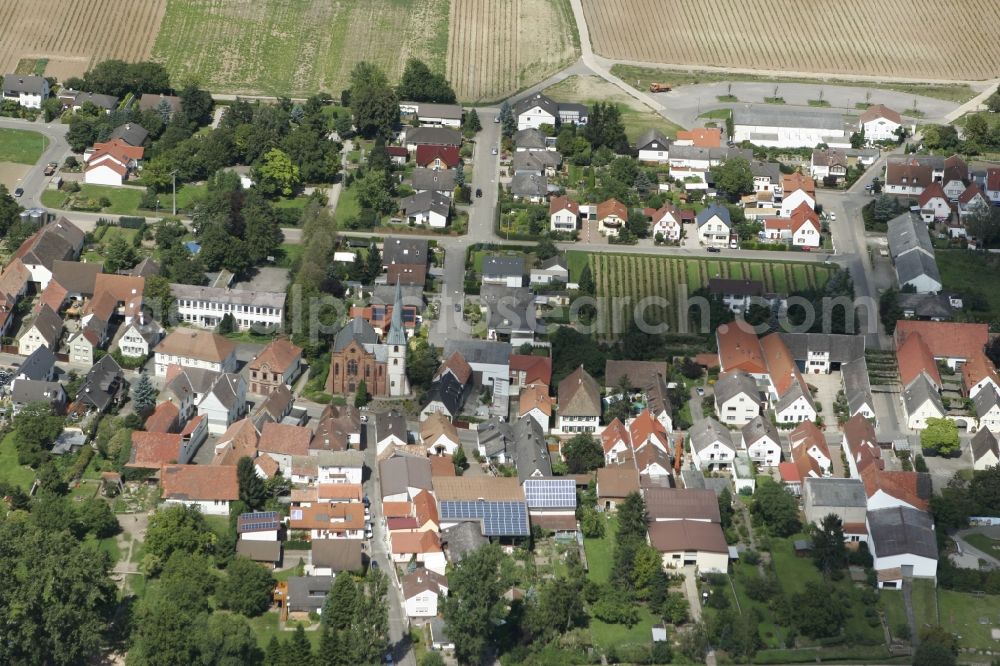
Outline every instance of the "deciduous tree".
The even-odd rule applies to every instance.
[[[231,560],[226,569],[227,575],[217,584],[216,597],[222,607],[252,618],[263,613],[270,607],[274,588],[274,577],[268,570],[246,557],[237,556]]]
[[[510,584],[505,568],[506,557],[495,543],[480,548],[465,556],[453,569],[449,578],[449,596],[444,601],[443,615],[456,646],[455,655],[461,664],[474,664],[479,663],[488,645],[494,640],[499,622],[505,617],[505,606],[503,596]]]
[[[602,446],[594,437],[587,433],[581,433],[576,435],[563,445],[562,453],[571,474],[585,473],[604,465],[604,455]]]

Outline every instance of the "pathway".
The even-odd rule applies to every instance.
[[[686,566],[681,569],[684,577],[684,593],[688,600],[690,613],[692,622],[699,622],[702,617],[702,611],[701,600],[697,586],[697,573],[694,566]],[[705,664],[708,666],[715,666],[716,662],[716,657],[713,649],[709,649],[705,657]]]
[[[910,632],[910,641],[913,649],[916,650],[919,645],[919,639],[915,617],[913,610],[912,599],[912,581],[904,577],[902,588],[902,592],[907,620]]]
[[[967,113],[978,111],[981,105],[985,104],[986,99],[999,89],[1000,80],[995,79],[987,83],[987,88],[974,98],[963,104],[945,116],[945,123],[951,123]]]
[[[969,529],[961,530],[956,533],[955,537],[961,544],[961,548],[963,553],[985,561],[993,567],[1000,569],[1000,559],[983,551],[967,542],[964,537],[970,534],[983,534],[991,538],[995,538],[1000,529],[996,528],[982,527],[975,527]]]

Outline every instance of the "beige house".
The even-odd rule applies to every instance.
[[[18,355],[29,356],[41,346],[46,346],[54,352],[58,351],[63,325],[62,319],[47,305],[43,305],[34,319],[18,340]]]
[[[236,368],[235,343],[212,332],[183,328],[178,328],[171,332],[155,349],[155,373],[157,377],[166,377],[168,365],[176,364],[185,367],[208,369],[217,372],[233,372]]]
[[[661,553],[663,568],[673,569],[694,565],[699,573],[725,573],[728,569],[729,549],[721,527],[718,523],[684,519],[662,522],[655,522],[650,525],[648,535],[650,545]]]

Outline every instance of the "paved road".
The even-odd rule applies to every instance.
[[[61,165],[64,158],[71,152],[65,138],[69,126],[58,123],[43,123],[11,118],[0,118],[0,128],[31,130],[43,134],[48,140],[48,146],[39,160],[21,180],[20,185],[25,191],[19,201],[22,206],[29,208],[41,206],[40,195],[47,185],[50,178],[43,175],[45,165],[50,162],[57,162]]]
[[[1000,569],[1000,559],[993,555],[987,553],[968,543],[964,538],[971,534],[983,534],[994,539],[1000,538],[1000,528],[994,527],[974,527],[956,532],[955,536],[956,540],[960,541],[963,553],[971,555],[988,563],[991,567]]]

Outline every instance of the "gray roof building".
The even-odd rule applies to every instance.
[[[514,175],[527,174],[534,174],[538,176],[543,176],[547,169],[553,169],[558,167],[562,162],[562,156],[558,151],[541,150],[539,151],[528,151],[516,152],[512,159],[512,167]]]
[[[535,316],[535,296],[527,287],[510,287],[494,284],[483,284],[480,291],[480,301],[487,311],[487,327],[489,332],[501,336],[510,336],[514,331],[523,332],[541,333],[545,328]]]
[[[731,432],[723,425],[714,418],[705,418],[692,425],[688,432],[692,448],[696,452],[700,452],[709,448],[716,443],[722,444],[732,449],[736,448],[733,444]]]
[[[64,288],[69,295],[79,295],[89,297],[94,295],[96,276],[104,271],[101,263],[55,260],[52,266],[52,280]]]
[[[87,373],[76,397],[77,401],[89,404],[100,411],[106,410],[122,388],[124,383],[124,376],[121,368],[111,355],[106,355],[96,362]]]
[[[536,199],[545,197],[548,192],[548,185],[547,178],[543,175],[538,175],[534,173],[517,173],[512,179],[510,185],[510,191],[513,196],[529,199]]]
[[[483,535],[480,525],[471,521],[462,521],[453,526],[443,529],[440,534],[441,543],[446,548],[449,561],[456,563],[461,561],[464,556],[490,543],[489,538]]]
[[[929,291],[935,292],[940,290],[942,284],[927,226],[916,214],[907,212],[889,221],[887,225],[887,235],[890,255],[894,263],[900,287],[912,283],[920,292]]]
[[[731,490],[731,485],[728,477],[705,477],[703,471],[691,468],[686,468],[681,470],[681,477],[684,488],[691,489],[710,489],[718,498],[724,488]]]
[[[432,477],[430,459],[423,457],[397,454],[378,463],[382,497],[398,495],[408,492],[408,488],[416,488],[424,490],[432,490]]]
[[[512,348],[509,342],[470,340],[462,340],[448,339],[445,344],[443,358],[448,358],[455,352],[459,352],[469,365],[509,365]]]
[[[27,94],[40,95],[44,94],[48,88],[47,83],[44,77],[36,75],[12,74],[5,74],[3,80],[3,93],[6,95],[11,95],[23,93]]]
[[[433,212],[447,218],[449,217],[451,206],[451,201],[437,191],[431,190],[427,190],[405,198],[400,201],[400,209],[405,216],[418,215],[427,212]]]
[[[168,95],[145,93],[139,99],[138,107],[140,111],[149,110],[159,111],[163,108],[169,109],[169,116],[182,110],[182,101],[180,97]]]
[[[742,427],[741,432],[743,440],[748,446],[766,437],[781,445],[781,437],[775,424],[769,418],[759,415],[751,420]]]
[[[63,326],[63,321],[47,304],[43,304],[34,320],[30,322],[30,327],[36,329],[45,341],[48,346],[57,349]],[[22,336],[30,329],[26,328],[22,330]]]
[[[856,118],[852,119],[837,112],[826,112],[809,109],[796,109],[771,105],[750,105],[734,108],[733,113],[733,125],[754,126],[758,127],[819,129],[837,131],[856,126]]]
[[[55,366],[56,360],[54,353],[46,345],[41,345],[23,361],[15,374],[15,377],[28,380],[37,381],[46,381],[52,378]]]
[[[404,413],[397,409],[389,409],[391,410],[376,413],[373,420],[375,431],[376,442],[380,442],[389,437],[395,437],[404,442],[407,442],[409,434],[406,419]]]
[[[115,96],[96,93],[84,92],[78,92],[75,98],[74,107],[81,106],[88,102],[107,111],[113,111],[118,107],[119,98]]]
[[[544,434],[540,425],[531,415],[525,415],[516,421],[513,425],[515,463],[519,480],[523,483],[527,479],[537,477],[548,477],[552,476],[551,460]]]
[[[541,93],[535,93],[516,102],[513,110],[516,117],[536,106],[540,107],[555,118],[559,118],[559,105],[550,98]]]
[[[546,137],[540,130],[533,128],[528,128],[514,133],[513,138],[513,142],[518,150],[525,151],[542,151],[546,149]]]
[[[311,542],[311,562],[314,567],[329,568],[335,573],[346,571],[360,571],[363,567],[363,542],[358,539],[316,539]]]
[[[417,193],[429,191],[450,193],[454,190],[456,185],[455,174],[454,170],[436,170],[425,168],[416,168],[413,172],[411,178],[412,187]]]
[[[934,385],[924,372],[917,377],[903,390],[902,397],[907,414],[913,414],[924,404],[930,401],[940,416],[944,416],[946,411],[939,393]]]
[[[945,321],[953,319],[957,309],[952,304],[952,296],[944,293],[917,293],[901,292],[896,295],[899,306],[905,316],[920,319],[928,320]]]
[[[854,508],[867,506],[867,499],[863,482],[859,479],[849,478],[819,478],[809,477],[804,480],[804,494],[809,496],[811,504],[815,506],[842,508],[850,507]]]
[[[277,565],[281,561],[282,545],[280,541],[271,541],[249,540],[239,539],[236,544],[236,553],[241,556],[246,557],[256,562],[260,562]]]
[[[353,340],[362,345],[373,345],[379,342],[379,338],[378,334],[369,322],[362,317],[358,316],[350,320],[335,336],[332,348],[334,352],[339,352],[346,348]]]
[[[732,146],[725,146],[714,148],[706,148],[694,146],[681,146],[674,144],[669,147],[669,159],[674,160],[689,160],[698,161],[721,162],[736,157],[742,157],[750,161],[753,157],[753,150],[739,148]]]
[[[125,123],[114,129],[109,140],[120,139],[131,146],[137,147],[142,146],[149,134],[147,130],[137,123]]]
[[[978,417],[982,418],[991,410],[1000,404],[1000,396],[992,385],[986,385],[978,391],[973,401]],[[989,429],[982,427],[979,432]]]
[[[979,460],[991,452],[1000,459],[1000,446],[996,437],[988,428],[982,427],[971,440],[971,449],[974,462]]]
[[[426,406],[432,403],[437,402],[441,404],[452,418],[460,414],[465,398],[466,387],[461,384],[452,373],[446,373],[433,381],[423,397],[423,405]]]
[[[867,512],[867,520],[873,553],[880,558],[902,555],[913,555],[938,560],[937,542],[932,519],[927,513],[908,507],[894,507]]]
[[[426,265],[428,256],[428,243],[427,239],[413,238],[388,237],[383,241],[382,256],[383,268],[396,264],[413,264]]]
[[[698,227],[701,227],[713,218],[717,216],[727,227],[732,228],[731,216],[728,208],[716,204],[712,204],[698,213],[696,217],[696,223]]]
[[[560,417],[599,417],[602,411],[600,387],[594,378],[581,365],[558,384],[558,409]]]
[[[714,387],[715,403],[720,405],[741,394],[747,395],[756,401],[760,402],[760,392],[754,379],[741,370],[737,370],[721,374]]]
[[[524,257],[520,256],[510,256],[492,255],[483,259],[482,266],[482,277],[485,279],[497,279],[504,280],[508,278],[523,278],[525,272]]]
[[[865,341],[863,336],[816,333],[787,333],[783,332],[779,334],[793,358],[797,361],[803,362],[808,360],[810,352],[815,353],[826,354],[830,363],[838,364],[850,362],[864,357],[865,351]]]
[[[12,403],[19,408],[34,402],[42,402],[52,405],[64,405],[66,398],[65,391],[60,383],[49,381],[39,381],[24,379],[19,379],[12,382],[10,398]]]
[[[766,162],[761,160],[753,159],[750,162],[751,174],[756,178],[767,178],[772,184],[777,185],[781,180],[781,176],[780,165],[775,162]]]
[[[659,130],[655,128],[650,128],[643,132],[636,140],[636,149],[640,151],[652,147],[653,150],[661,150],[668,147],[668,141],[664,134]]]
[[[851,415],[858,413],[861,409],[867,406],[874,411],[874,406],[866,360],[864,358],[860,358],[842,365],[841,370],[845,394]]]
[[[493,416],[477,429],[477,443],[481,451],[486,457],[493,458],[503,453],[507,453],[513,449],[513,433],[511,425],[498,417]]]
[[[460,131],[447,128],[425,127],[418,127],[416,128],[407,128],[405,138],[407,144],[412,145],[461,146],[462,140],[462,135]]]
[[[290,577],[287,582],[288,591],[287,608],[290,612],[318,612],[322,610],[327,594],[330,590],[334,580],[334,576],[306,576],[302,577]]]

